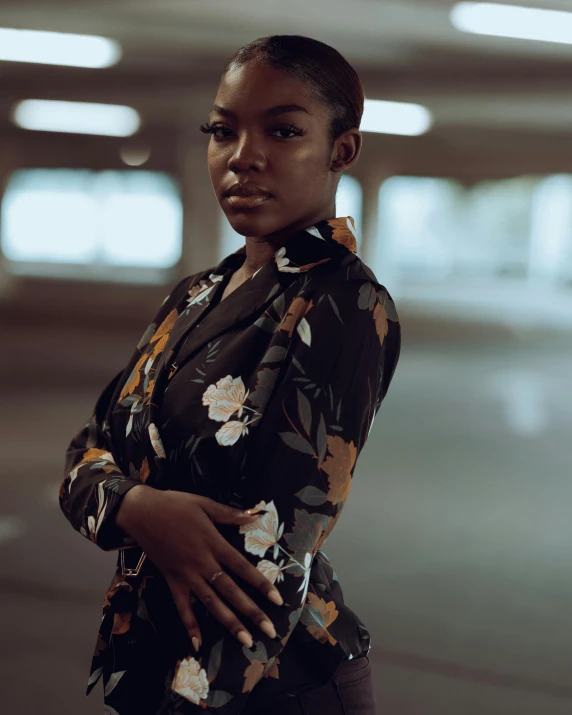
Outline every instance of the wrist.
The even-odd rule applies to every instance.
[[[154,488],[144,484],[138,484],[127,491],[123,496],[119,507],[115,516],[115,524],[130,537],[135,538],[132,532],[134,526],[141,522],[144,511],[149,503],[149,500],[154,498],[157,492]]]

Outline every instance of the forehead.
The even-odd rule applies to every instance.
[[[263,119],[269,116],[268,110],[277,106],[296,106],[306,111],[297,111],[299,117],[321,119],[325,114],[325,109],[313,96],[312,89],[307,83],[279,69],[255,61],[251,61],[239,67],[233,68],[222,77],[218,87],[213,107],[226,109],[231,112],[231,116],[239,118],[258,118]],[[225,114],[221,109],[212,109],[212,113]]]

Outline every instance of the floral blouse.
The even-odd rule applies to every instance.
[[[296,233],[259,270],[221,302],[223,290],[246,257],[244,245],[218,264],[177,282],[144,333],[126,367],[102,391],[91,418],[73,438],[66,452],[65,475],[59,492],[61,509],[74,528],[104,551],[117,551],[117,568],[106,594],[86,694],[103,678],[105,710],[109,715],[185,715],[203,710],[232,715],[257,702],[270,704],[326,682],[342,661],[368,653],[371,635],[355,613],[345,604],[340,584],[323,548],[348,499],[356,462],[394,373],[400,352],[400,327],[393,299],[358,256],[354,223],[350,216],[327,219]],[[279,607],[232,571],[230,575],[271,619],[280,638],[272,640],[242,613],[234,611],[254,637],[252,649],[243,645],[196,599],[190,598],[203,640],[198,655],[179,617],[166,580],[140,547],[113,522],[125,492],[141,482],[158,489],[195,493],[241,509],[259,506],[268,511],[249,525],[214,524],[221,534],[277,587],[287,605]]]

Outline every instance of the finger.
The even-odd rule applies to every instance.
[[[267,578],[243,555],[221,536],[221,541],[217,541],[217,546],[221,545],[217,550],[216,557],[223,565],[228,567],[243,580],[253,585],[256,589],[260,591],[271,601],[275,604],[280,606],[284,605],[284,601],[278,590],[271,581]]]
[[[257,605],[235,582],[229,575],[223,572],[213,583],[213,588],[240,611],[246,615],[249,619],[255,623],[258,628],[270,638],[277,638],[277,634],[274,625],[268,615],[261,610]]]
[[[191,599],[195,594],[190,592],[187,586],[177,583],[169,584],[177,610],[190,638],[196,653],[198,651],[202,643],[200,628],[191,605]]]
[[[252,636],[248,629],[243,624],[221,599],[216,591],[210,586],[206,580],[202,580],[201,583],[193,583],[193,590],[197,597],[202,601],[205,606],[217,619],[228,630],[245,646],[251,648],[253,644]],[[215,564],[212,568],[212,574],[221,569]],[[219,576],[216,580],[223,577]]]
[[[216,501],[207,497],[200,497],[199,502],[205,512],[208,514],[212,521],[223,524],[240,524],[249,523],[267,511],[262,507],[258,508],[254,507],[247,510],[238,509]]]

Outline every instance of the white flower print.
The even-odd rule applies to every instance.
[[[228,422],[215,433],[215,437],[219,445],[224,446],[229,446],[235,444],[240,437],[248,433],[247,423],[235,420]]]
[[[275,254],[275,260],[279,271],[286,272],[299,273],[300,269],[297,267],[289,266],[290,260],[286,255],[286,247],[282,246]]]
[[[204,298],[210,294],[215,287],[218,282],[222,281],[224,277],[223,275],[215,274],[214,273],[209,275],[208,279],[211,283],[210,285],[207,283],[194,295],[191,294],[194,289],[192,288],[189,292],[190,297],[187,302],[187,307],[196,304],[201,303]]]
[[[227,423],[217,431],[215,436],[219,445],[228,446],[235,444],[241,436],[248,434],[248,425],[260,416],[258,412],[244,404],[248,397],[249,393],[246,389],[241,376],[234,378],[230,374],[208,386],[202,397],[202,404],[209,407],[208,416],[214,420]],[[245,410],[255,413],[252,419],[243,421],[237,420],[227,421],[236,413],[240,418]]]
[[[306,318],[302,317],[297,326],[297,331],[301,339],[306,345],[311,346],[311,329],[309,324]]]
[[[148,375],[150,370],[152,366],[154,361],[154,357],[152,355],[147,361],[145,366],[144,373],[146,375]]]
[[[254,508],[266,509],[267,513],[262,515],[253,522],[239,526],[239,533],[245,535],[245,550],[250,553],[263,557],[265,556],[268,549],[273,547],[273,558],[276,559],[279,547],[277,543],[282,536],[284,528],[284,522],[279,527],[279,519],[274,501],[268,503],[261,501]]]
[[[178,662],[172,684],[171,689],[178,694],[197,705],[208,696],[209,690],[209,685],[206,672],[192,656],[190,656]]]
[[[233,379],[231,375],[228,375],[221,379],[214,385],[209,385],[202,398],[202,404],[209,407],[208,416],[213,420],[226,422],[234,413],[238,411],[238,417],[241,417],[247,394],[241,375]]]
[[[155,424],[151,423],[148,428],[151,441],[153,448],[158,457],[159,457],[165,460],[166,456],[162,441],[160,437],[159,432]]]
[[[304,564],[304,568],[305,574],[304,579],[298,591],[304,591],[301,599],[301,603],[305,602],[306,597],[309,584],[310,575],[312,559],[312,555],[310,552],[306,552]]]
[[[274,583],[285,580],[282,572],[284,560],[281,560],[279,564],[273,562],[262,558],[258,563],[256,567],[271,583]]]

